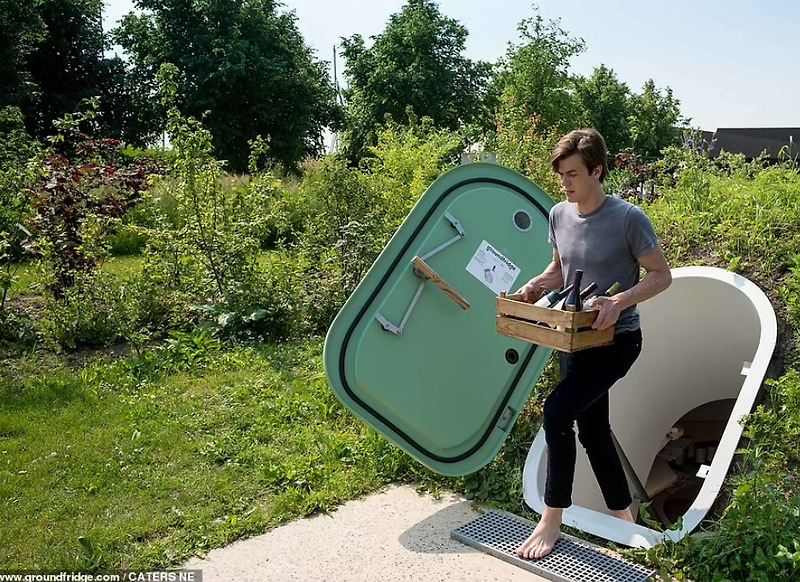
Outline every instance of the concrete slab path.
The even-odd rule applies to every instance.
[[[409,486],[390,486],[383,491],[345,504],[333,513],[295,521],[260,536],[234,543],[227,547],[211,551],[205,559],[194,559],[184,565],[185,569],[202,569],[204,582],[328,581],[335,582],[451,582],[539,582],[546,579],[453,540],[449,535],[452,530],[479,517],[470,502],[451,493],[444,494],[438,500],[427,494],[420,494]]]

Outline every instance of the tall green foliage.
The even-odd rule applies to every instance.
[[[468,33],[466,28],[455,20],[443,15],[432,0],[409,0],[399,12],[392,15],[386,28],[368,48],[360,34],[343,40],[343,53],[347,62],[345,71],[350,87],[347,93],[348,129],[345,137],[347,156],[354,162],[368,155],[369,147],[376,143],[377,128],[384,124],[387,115],[396,121],[405,121],[408,106],[418,117],[429,117],[436,126],[453,130],[472,121],[480,110],[480,99],[489,70],[487,64],[470,60],[463,56]]]
[[[583,112],[583,117],[581,125],[595,128],[604,136],[609,153],[613,156],[627,149],[631,143],[629,119],[631,104],[631,94],[627,85],[619,81],[614,71],[601,64],[588,79],[580,77],[575,80],[575,95]]]
[[[16,273],[19,267],[19,261],[23,254],[23,242],[30,231],[25,228],[32,213],[31,203],[26,191],[37,175],[37,170],[33,161],[40,152],[40,145],[24,131],[22,112],[17,107],[7,107],[0,110],[0,316],[3,312],[9,291],[16,282]]]
[[[148,234],[143,274],[154,288],[166,291],[187,322],[200,323],[224,339],[261,339],[285,333],[285,321],[281,312],[279,293],[284,289],[264,278],[257,264],[260,248],[274,192],[269,176],[260,175],[251,186],[232,184],[225,179],[222,162],[214,158],[211,132],[200,122],[184,115],[175,107],[178,92],[176,67],[165,64],[159,74],[163,103],[168,112],[168,127],[175,154],[170,172],[152,195],[158,198],[156,207],[160,209]]]
[[[672,90],[668,87],[662,91],[656,87],[652,79],[646,82],[641,93],[632,97],[629,120],[632,144],[632,151],[641,156],[645,157],[658,156],[662,149],[679,141],[685,126],[685,121],[681,117],[679,100],[674,97]]]
[[[539,116],[530,113],[524,104],[520,105],[510,93],[502,96],[502,104],[496,115],[496,129],[492,145],[498,154],[498,161],[504,165],[524,174],[540,186],[555,199],[561,190],[560,184],[549,164],[550,154],[561,133],[554,128],[542,128]]]
[[[498,105],[500,112],[509,107],[518,110],[515,116],[537,120],[537,131],[573,129],[578,125],[579,111],[572,93],[572,77],[569,72],[569,60],[586,49],[583,39],[572,37],[560,27],[559,21],[545,21],[535,7],[535,15],[519,23],[518,30],[520,37],[519,44],[510,43],[494,82],[493,93],[502,96]]]
[[[34,181],[38,174],[34,160],[40,153],[41,146],[25,132],[22,113],[18,107],[5,107],[0,110],[0,350],[9,343],[16,347],[29,346],[35,342],[35,334],[28,318],[19,316],[8,308],[7,299],[19,282],[20,259],[23,255],[24,242],[29,233],[26,227],[32,212],[31,204],[26,189]]]
[[[26,68],[36,88],[37,99],[25,109],[26,123],[32,134],[43,139],[54,133],[52,122],[79,110],[83,100],[103,93],[108,77],[103,53],[106,43],[102,28],[102,0],[41,0],[39,12],[46,27],[46,33],[27,59]]]
[[[34,97],[30,74],[25,65],[27,58],[44,36],[45,26],[38,9],[42,0],[0,0],[0,108],[9,105],[20,107],[32,101]]]
[[[130,60],[129,85],[135,93],[136,113],[145,132],[140,137],[143,142],[159,133],[164,126],[165,112],[155,99],[157,71],[163,63],[173,63],[179,70],[177,104],[184,115],[200,119],[211,132],[216,158],[227,160],[232,171],[246,171],[249,154],[248,142],[258,135],[268,139],[270,158],[291,170],[306,156],[321,152],[323,128],[339,121],[334,90],[323,63],[315,59],[298,30],[294,12],[279,12],[277,3],[270,0],[212,0],[205,2],[181,0],[136,0],[136,7],[146,12],[138,15],[128,14],[112,36],[125,50]]]
[[[417,120],[413,115],[408,126],[390,122],[378,131],[377,142],[360,168],[351,167],[342,155],[330,156],[308,168],[301,186],[302,195],[313,207],[313,212],[308,212],[308,228],[301,234],[297,244],[300,299],[298,306],[309,330],[314,333],[323,333],[408,213],[433,180],[454,164],[461,146],[461,137],[457,132],[435,127],[430,119]]]
[[[193,263],[200,274],[201,287],[195,290],[219,297],[227,295],[235,285],[252,279],[257,244],[248,229],[249,224],[241,222],[241,210],[222,188],[223,163],[213,158],[212,133],[197,120],[182,115],[175,105],[178,88],[176,82],[177,68],[165,64],[159,76],[163,84],[163,100],[168,109],[168,127],[170,138],[176,153],[171,173],[172,182],[170,193],[174,198],[174,227],[155,234],[166,246],[167,256],[173,255],[179,263]]]
[[[305,330],[315,334],[323,334],[347,298],[359,282],[381,250],[383,215],[381,202],[371,187],[367,178],[361,171],[349,165],[343,157],[336,155],[326,157],[313,167],[308,167],[302,188],[313,202],[314,212],[309,214],[307,228],[293,247],[298,261],[295,272],[301,291],[296,308],[302,312]]]
[[[12,253],[18,259],[21,255],[20,241],[25,238],[18,225],[24,225],[31,211],[30,202],[25,189],[37,175],[35,160],[42,152],[42,146],[24,130],[24,120],[21,110],[15,107],[0,108],[0,232],[14,247]]]
[[[411,114],[408,125],[390,122],[378,132],[376,145],[370,148],[370,154],[363,162],[371,188],[381,200],[383,235],[379,242],[382,246],[400,225],[429,185],[440,175],[455,164],[463,145],[461,133],[436,126],[431,118],[418,119]]]

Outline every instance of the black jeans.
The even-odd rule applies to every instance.
[[[573,426],[577,421],[579,440],[585,449],[608,508],[612,510],[626,509],[632,502],[626,477],[612,440],[609,416],[609,389],[627,373],[640,354],[642,340],[641,329],[616,335],[613,345],[591,348],[573,353],[560,353],[561,381],[545,401],[543,426],[548,447],[547,475],[544,501],[547,506],[555,508],[570,507],[576,460],[576,447]]]

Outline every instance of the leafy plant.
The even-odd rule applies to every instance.
[[[6,107],[0,110],[0,314],[4,313],[8,293],[17,281],[16,274],[19,268],[19,261],[23,254],[23,241],[30,233],[25,226],[32,213],[31,205],[26,189],[37,175],[37,170],[31,162],[40,152],[40,145],[27,134],[24,129],[22,113],[18,108]]]
[[[92,272],[100,259],[106,255],[108,250],[107,236],[130,207],[137,203],[147,185],[148,175],[144,167],[137,164],[123,165],[116,161],[116,154],[120,147],[120,141],[111,139],[93,140],[79,130],[80,123],[94,119],[94,112],[71,114],[56,123],[60,130],[53,140],[55,147],[65,153],[52,153],[41,160],[42,179],[30,190],[35,215],[31,220],[34,237],[26,244],[29,250],[43,258],[51,272],[50,290],[57,300],[63,298],[67,289],[74,286],[77,274]]]
[[[488,63],[475,62],[463,56],[467,35],[467,29],[457,21],[442,14],[437,4],[429,0],[410,0],[399,12],[392,14],[386,27],[367,47],[360,34],[342,40],[343,54],[346,61],[345,73],[349,87],[346,91],[348,122],[343,142],[346,156],[354,165],[370,155],[369,148],[377,144],[380,128],[385,127],[387,119],[402,121],[410,111],[421,118],[428,117],[437,128],[454,131],[476,118],[481,106],[481,96],[490,71]]]
[[[364,176],[369,192],[364,200],[351,200],[349,212],[350,217],[366,216],[370,207],[376,220],[375,226],[381,238],[376,243],[382,247],[399,226],[429,185],[438,177],[456,164],[465,141],[460,132],[441,128],[429,117],[418,118],[409,108],[405,111],[408,121],[405,125],[387,118],[383,127],[377,131],[376,143],[362,161]]]
[[[557,198],[561,190],[560,184],[549,164],[550,154],[560,136],[557,129],[542,127],[539,115],[526,115],[525,108],[516,102],[514,96],[504,95],[503,105],[498,111],[496,117],[497,128],[494,140],[494,146],[498,154],[498,161],[504,165],[524,174],[549,193],[551,197]]]
[[[150,227],[140,227],[146,234],[148,242],[144,254],[144,269],[174,295],[181,297],[178,303],[186,308],[187,319],[198,323],[221,339],[243,341],[286,336],[285,312],[266,275],[259,271],[258,263],[262,242],[269,237],[273,208],[282,197],[280,183],[268,172],[261,172],[247,179],[237,179],[224,175],[224,163],[214,159],[211,134],[198,120],[183,117],[174,106],[177,89],[175,67],[163,66],[160,77],[164,104],[169,107],[169,129],[175,153],[169,175],[160,181],[153,193],[155,214]],[[253,164],[257,170],[256,158],[263,142],[255,142]]]
[[[310,175],[304,187],[312,189],[316,208],[315,216],[309,220],[308,227],[295,245],[297,261],[295,266],[303,281],[297,288],[303,294],[299,307],[313,333],[324,333],[343,303],[361,279],[378,254],[384,234],[383,226],[385,217],[380,199],[375,195],[366,178],[359,170],[349,167],[342,157],[330,157],[322,162],[315,173]]]
[[[119,324],[115,298],[115,287],[111,285],[108,277],[95,273],[73,273],[70,285],[60,291],[58,295],[46,299],[42,308],[40,327],[44,340],[55,344],[51,347],[75,349],[80,346],[101,346],[113,344],[119,338]]]
[[[173,104],[188,117],[200,118],[213,137],[213,146],[218,158],[228,160],[228,167],[237,172],[247,171],[249,153],[248,142],[258,135],[270,136],[269,159],[292,171],[305,157],[322,152],[322,128],[338,125],[342,117],[336,94],[325,64],[317,59],[298,29],[295,12],[282,10],[276,3],[256,1],[234,2],[217,0],[187,3],[182,0],[139,0],[136,5],[142,11],[128,14],[110,36],[127,52],[127,80],[134,96],[134,118],[141,123],[137,141],[145,143],[160,135],[167,117],[165,107],[153,97],[159,84],[159,72],[162,65],[172,64],[183,73],[174,79],[178,90]]]

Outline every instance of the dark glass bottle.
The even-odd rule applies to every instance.
[[[597,288],[597,284],[594,282],[592,282],[584,288],[580,293],[580,298],[583,303],[586,299],[595,292]]]
[[[583,273],[583,270],[577,269],[573,277],[572,286],[572,290],[567,295],[563,305],[563,310],[574,312],[582,310],[582,301],[580,295],[580,291]]]
[[[572,290],[572,286],[571,285],[561,290],[551,291],[547,293],[534,303],[534,305],[544,307],[551,308],[555,305]]]
[[[586,310],[590,309],[594,303],[595,299],[602,296],[609,297],[617,293],[621,290],[621,284],[618,282],[614,282],[604,293],[595,294],[590,297],[584,302],[583,309]]]

